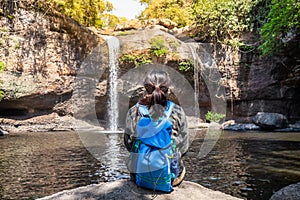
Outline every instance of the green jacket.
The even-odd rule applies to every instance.
[[[183,109],[179,105],[175,104],[170,117],[172,121],[172,137],[176,142],[176,144],[179,154],[180,159],[187,151],[189,147],[189,141],[187,129],[187,123],[186,116]],[[137,106],[135,105],[128,110],[126,118],[126,126],[124,136],[124,143],[128,151],[131,151],[132,144],[135,139],[135,132],[137,123],[140,117]]]

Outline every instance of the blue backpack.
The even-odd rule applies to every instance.
[[[177,153],[176,148],[176,144],[171,137],[172,131],[172,124],[169,118],[175,104],[168,100],[164,115],[159,120],[155,121],[151,119],[148,108],[146,106],[137,104],[141,117],[137,124],[136,131],[136,139],[133,145],[131,156],[133,160],[135,168],[135,181],[136,185],[145,188],[151,189],[155,191],[172,192],[172,182],[179,174]]]

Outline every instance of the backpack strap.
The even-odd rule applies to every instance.
[[[167,118],[169,118],[172,112],[173,107],[174,109],[175,104],[171,101],[168,100],[167,103],[167,107],[165,111],[163,112],[165,113]]]
[[[147,107],[147,106],[139,104],[138,102],[136,105],[136,108],[137,106],[139,113],[142,115],[140,116],[147,117],[148,116],[149,118],[149,111]]]
[[[149,117],[150,115],[149,111],[147,107],[147,106],[139,104],[138,102],[136,105],[136,107],[137,107],[140,114],[145,117]],[[166,117],[169,118],[175,105],[176,104],[171,101],[169,99],[167,102],[167,106],[164,112]]]

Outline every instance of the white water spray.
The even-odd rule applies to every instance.
[[[195,109],[194,108],[195,112],[194,115],[200,117],[200,113],[197,111],[199,111],[198,104],[200,91],[199,80],[199,64],[194,47],[190,44],[189,43],[189,47],[191,51],[194,63],[194,93]]]
[[[110,36],[106,36],[104,37],[106,40],[108,45],[109,53],[109,91],[108,98],[109,96],[108,105],[108,129],[111,131],[117,131],[118,129],[118,119],[119,115],[118,104],[118,92],[117,88],[118,68],[118,59],[120,44],[119,46],[119,41],[116,37]]]

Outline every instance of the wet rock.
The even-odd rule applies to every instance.
[[[254,124],[250,123],[248,124],[233,124],[226,126],[223,128],[224,130],[233,131],[241,131],[256,130],[260,130],[260,127]]]
[[[69,116],[60,116],[56,113],[52,113],[50,114],[46,114],[39,116],[32,116],[29,118],[0,118],[0,122],[1,126],[5,132],[15,133],[30,132],[35,132],[56,131],[69,131],[73,130],[74,123],[72,122],[74,121],[73,117]]]
[[[295,131],[300,132],[300,121],[295,122],[297,123],[291,124],[290,123],[289,128],[293,129],[293,131]]]
[[[258,112],[252,119],[253,123],[260,127],[264,130],[270,130],[286,128],[288,126],[288,122],[286,117],[283,115],[278,113],[274,113]]]
[[[8,132],[4,130],[0,127],[0,136],[3,136],[9,134]]]
[[[201,199],[210,200],[236,200],[240,199],[229,195],[222,193],[218,191],[214,191],[206,188],[198,184],[186,181],[177,187],[170,193],[155,192],[136,187],[131,181],[125,180],[119,180],[114,182],[104,183],[86,186],[75,189],[60,192],[47,197],[42,198],[39,200],[65,200],[69,199],[76,200],[82,200],[87,199],[91,200],[96,199],[98,200],[103,199],[125,199],[129,200],[152,199],[158,200],[177,199],[182,199],[197,200]]]
[[[270,200],[299,200],[300,198],[300,182],[299,182],[295,184],[292,184],[283,188],[276,192],[271,196]]]

